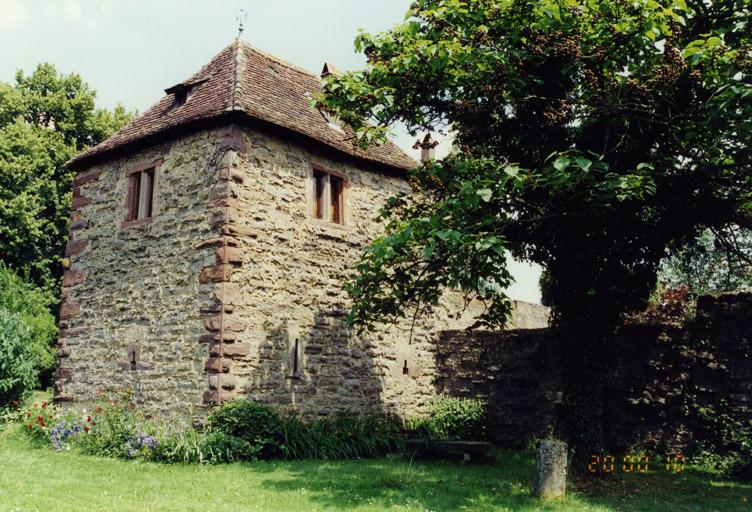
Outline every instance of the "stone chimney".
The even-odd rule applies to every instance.
[[[336,73],[336,69],[334,65],[328,62],[325,62],[320,76],[323,79],[327,77]]]

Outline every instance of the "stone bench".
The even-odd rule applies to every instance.
[[[433,459],[460,460],[464,462],[474,462],[483,463],[492,462],[493,458],[487,455],[492,444],[488,442],[470,441],[416,440],[408,440],[406,443],[406,450],[412,452],[415,457]]]

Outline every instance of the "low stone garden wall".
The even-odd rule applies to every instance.
[[[752,292],[701,297],[698,301],[696,319],[683,327],[661,324],[626,324],[614,339],[614,365],[609,372],[606,409],[608,444],[615,449],[626,449],[636,444],[659,450],[678,450],[691,447],[697,433],[699,410],[712,408],[752,422]],[[483,397],[488,401],[489,430],[492,440],[503,445],[518,445],[537,435],[544,435],[553,422],[557,405],[561,403],[561,372],[558,355],[560,348],[554,331],[550,329],[518,329],[501,332],[444,331],[438,343],[436,385],[438,392],[465,397]]]

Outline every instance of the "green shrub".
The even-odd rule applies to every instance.
[[[19,417],[22,432],[34,441],[46,444],[50,441],[50,436],[54,425],[57,421],[57,413],[53,405],[45,401],[41,401],[21,410]]]
[[[296,415],[282,415],[275,408],[243,399],[237,399],[214,409],[208,416],[207,431],[243,440],[253,447],[254,455],[260,458],[313,459],[341,459],[378,456],[395,451],[402,443],[402,438],[393,424],[381,418],[344,415],[312,419],[303,419]]]
[[[220,433],[243,440],[257,448],[259,456],[266,458],[271,458],[279,455],[281,450],[283,423],[279,412],[273,407],[244,399],[236,399],[213,409],[207,417],[207,430],[211,432]]]
[[[28,326],[23,323],[21,316],[0,307],[0,414],[9,411],[28,398],[37,383],[38,370],[31,351],[31,332]]]
[[[747,482],[752,482],[752,446],[747,445],[745,449],[737,453],[736,457],[729,464],[727,472],[730,477],[736,480]]]
[[[287,459],[346,459],[376,457],[397,451],[402,448],[404,441],[400,433],[390,421],[377,417],[344,415],[306,420],[296,416],[285,417],[283,425],[283,438],[281,446],[283,456]]]
[[[258,456],[259,448],[242,439],[219,432],[202,433],[191,428],[181,432],[172,432],[158,437],[156,448],[149,453],[148,459],[156,462],[169,463],[202,464],[214,464],[255,460]]]
[[[443,440],[484,440],[486,436],[486,410],[485,401],[478,399],[456,398],[444,396],[439,396],[434,399],[429,408],[426,416],[412,419],[407,422],[407,430],[412,435],[422,439]]]
[[[137,458],[164,463],[213,464],[269,458],[302,459],[345,459],[380,456],[400,450],[404,443],[402,434],[393,423],[380,417],[343,415],[311,419],[305,419],[295,415],[281,415],[276,408],[242,399],[226,403],[213,409],[209,414],[204,433],[195,429],[146,419],[133,406],[130,392],[125,392],[99,406],[89,415],[56,417],[51,406],[43,404],[42,408],[49,414],[40,421],[36,418],[40,413],[36,408],[25,416],[31,425],[27,433],[48,443],[57,450],[76,448],[86,454],[122,458]]]
[[[86,420],[82,433],[75,438],[75,443],[82,452],[91,455],[107,456],[121,458],[132,458],[145,455],[156,446],[156,440],[154,436],[156,429],[153,423],[145,421],[142,413],[138,412],[131,400],[132,396],[131,392],[122,392],[112,399],[97,407]]]
[[[720,400],[717,407],[698,407],[694,410],[701,421],[699,430],[700,442],[700,448],[693,458],[694,463],[717,471],[725,477],[746,481],[752,481],[752,425],[747,421],[728,411],[728,403],[724,400]]]
[[[29,353],[35,367],[40,375],[42,381],[46,384],[50,382],[55,365],[54,339],[57,332],[56,320],[50,311],[50,306],[54,303],[53,299],[19,277],[10,269],[6,267],[0,261],[0,308],[19,315],[21,322],[29,329],[29,338],[27,342],[30,349]]]

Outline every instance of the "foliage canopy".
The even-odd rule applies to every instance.
[[[31,353],[29,328],[22,322],[19,315],[0,307],[0,413],[4,413],[10,410],[29,397],[37,382],[38,369],[33,365],[34,359]]]
[[[359,34],[355,46],[369,57],[367,70],[330,77],[319,103],[355,127],[362,143],[383,140],[391,123],[402,120],[414,132],[450,128],[456,136],[456,152],[446,160],[422,167],[411,174],[415,195],[393,199],[382,214],[389,221],[386,232],[366,253],[352,290],[357,301],[354,311],[357,320],[400,314],[402,304],[431,306],[439,286],[457,286],[490,298],[486,321],[499,324],[507,310],[503,296],[487,283],[509,284],[503,251],[540,263],[551,272],[562,296],[573,295],[609,307],[614,317],[642,302],[653,288],[656,266],[667,246],[692,240],[701,226],[748,225],[750,209],[750,128],[752,124],[752,40],[747,2],[731,1],[707,5],[701,1],[617,1],[425,0],[415,2],[404,23],[381,35]],[[557,314],[565,314],[565,305],[559,301]]]
[[[660,263],[659,280],[661,285],[672,288],[687,286],[691,295],[696,297],[701,294],[734,291],[739,289],[752,287],[752,232],[732,226],[722,230],[705,230],[691,243],[674,251]]]
[[[29,276],[34,283],[50,292],[56,291],[58,279],[62,273],[60,262],[67,237],[73,173],[65,168],[64,163],[81,150],[102,141],[132,117],[121,105],[112,111],[94,108],[95,92],[76,74],[59,74],[51,64],[40,64],[30,76],[18,71],[14,85],[0,83],[0,259],[9,266]]]
[[[29,362],[46,385],[50,380],[55,366],[55,356],[54,339],[57,332],[57,326],[55,318],[50,311],[50,306],[55,302],[51,295],[43,293],[31,284],[26,282],[15,274],[12,270],[0,262],[0,308],[9,313],[18,315],[18,320],[28,331],[28,336],[25,341],[28,350],[24,352],[29,358]]]
[[[455,135],[455,150],[448,158],[423,165],[410,174],[413,194],[393,198],[381,213],[387,229],[366,251],[348,288],[355,302],[349,319],[363,327],[427,310],[437,303],[444,288],[458,288],[485,301],[488,308],[479,323],[492,326],[503,323],[510,304],[502,290],[512,281],[505,262],[506,253],[543,265],[556,325],[571,337],[564,354],[572,380],[569,396],[580,423],[570,430],[584,432],[601,418],[597,373],[608,360],[601,340],[619,324],[625,313],[642,307],[655,286],[657,266],[667,250],[692,240],[705,228],[750,227],[752,179],[752,25],[749,1],[705,2],[701,0],[417,0],[402,23],[382,34],[359,34],[355,46],[369,58],[364,70],[329,77],[318,103],[355,128],[360,145],[383,142],[392,123],[403,122],[412,133],[443,130]]]

